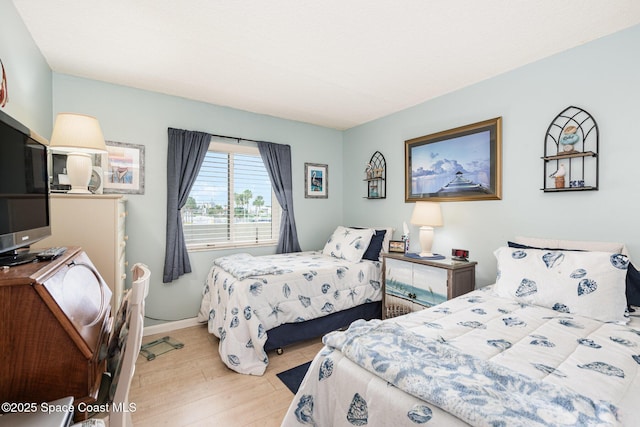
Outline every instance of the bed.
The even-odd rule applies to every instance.
[[[219,338],[219,352],[223,361],[230,369],[243,374],[262,375],[268,364],[267,351],[280,348],[298,341],[320,336],[328,332],[348,326],[353,320],[381,318],[381,270],[380,253],[387,247],[392,233],[391,229],[360,228],[339,226],[331,235],[322,250],[255,257],[246,252],[218,258],[214,262],[207,277],[198,318],[202,322],[208,322],[208,331]]]
[[[632,425],[636,420],[635,411],[640,405],[640,319],[628,315],[625,285],[630,280],[638,280],[636,269],[631,270],[622,244],[522,240],[497,250],[498,274],[496,283],[461,296],[429,309],[391,319],[354,322],[347,331],[329,333],[323,338],[324,348],[316,355],[283,421],[282,426],[322,425],[343,426],[413,426],[423,424],[433,426],[475,425],[480,426],[589,426]]]

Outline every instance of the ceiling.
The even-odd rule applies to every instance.
[[[620,30],[640,23],[640,2],[636,0],[348,0],[233,0],[12,0],[52,71],[117,84],[342,130],[379,118]]]

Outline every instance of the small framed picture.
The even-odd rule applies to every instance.
[[[305,163],[305,198],[328,198],[328,165],[324,164]]]
[[[110,193],[135,194],[144,194],[145,190],[145,182],[144,178],[145,174],[145,149],[144,145],[133,144],[111,141],[105,141],[107,150],[107,153],[102,155],[100,166],[103,172],[103,193]]]
[[[389,243],[389,252],[392,253],[405,253],[405,242],[401,240],[400,241],[396,240],[391,240]]]

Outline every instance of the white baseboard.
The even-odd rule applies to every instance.
[[[143,332],[143,336],[145,336],[163,333],[194,326],[202,325],[206,325],[206,323],[202,323],[197,321],[197,316],[192,318],[186,319],[149,326],[144,328]]]

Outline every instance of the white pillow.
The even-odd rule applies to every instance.
[[[360,261],[370,242],[375,230],[370,228],[360,229],[350,228],[338,226],[331,236],[330,236],[325,245],[322,252],[324,254],[354,262]]]
[[[494,289],[500,296],[553,309],[561,313],[569,313],[588,317],[607,322],[619,322],[626,323],[625,312],[626,307],[625,280],[629,261],[625,255],[606,252],[585,252],[554,250],[524,249],[502,247],[494,252],[498,262],[498,275]]]

